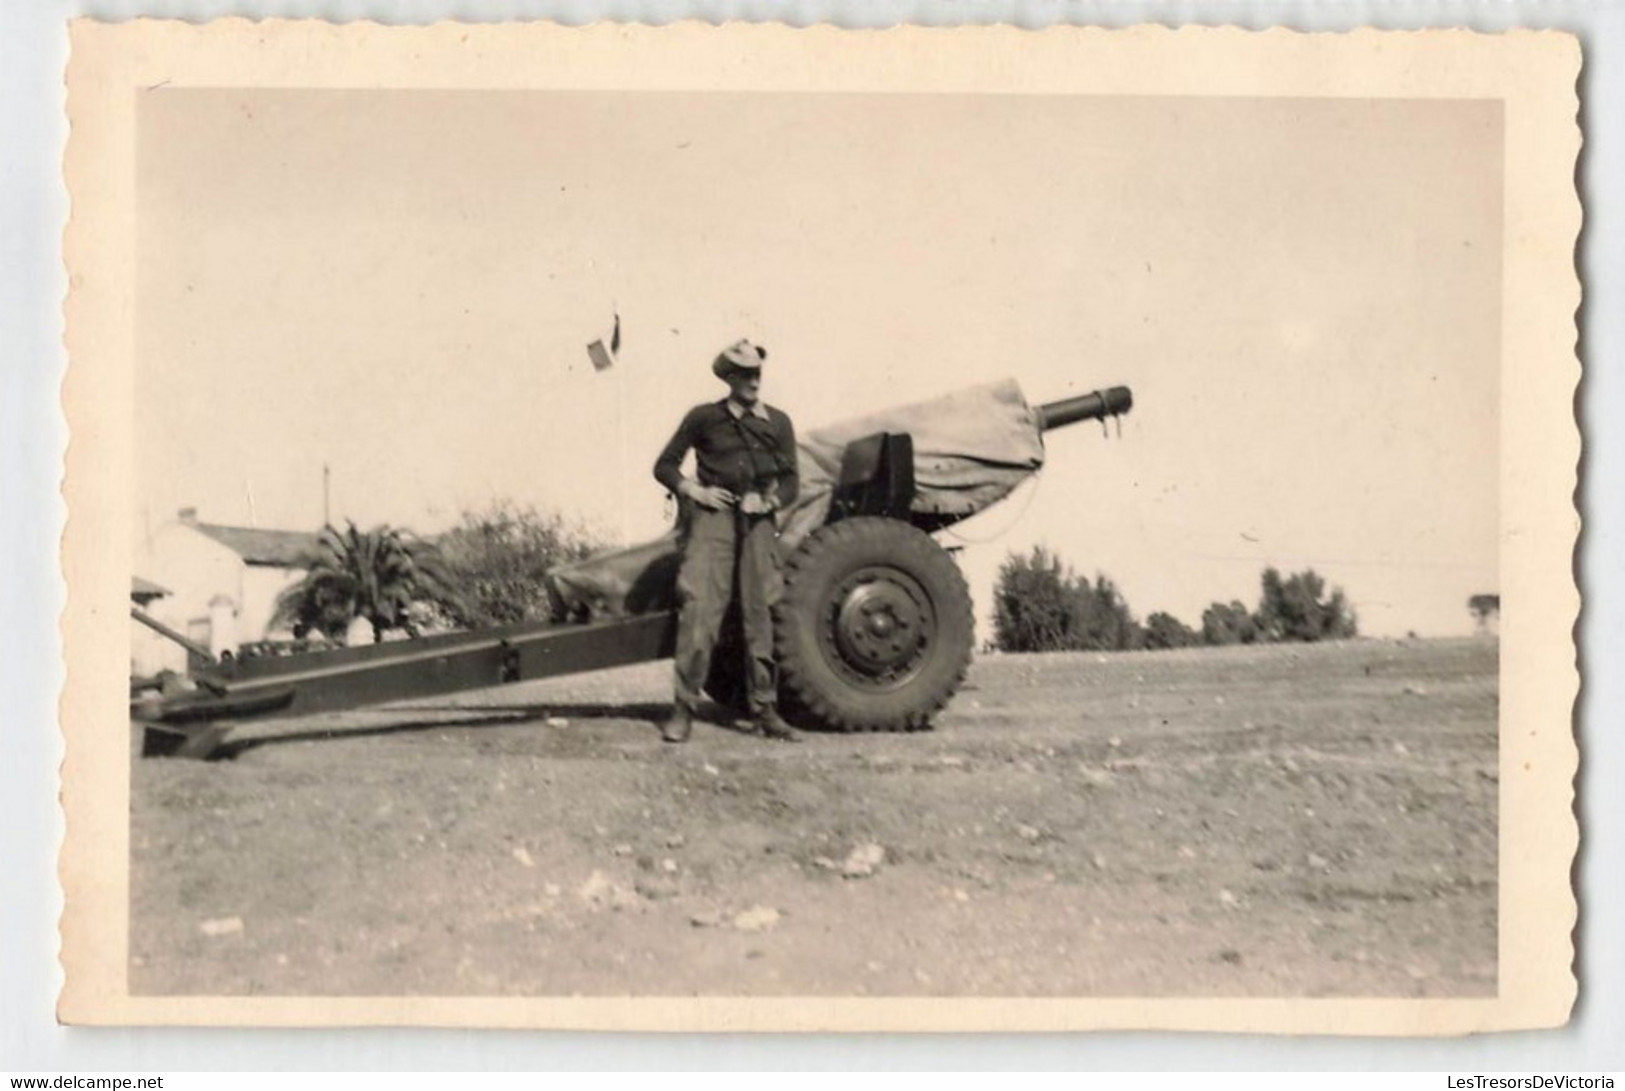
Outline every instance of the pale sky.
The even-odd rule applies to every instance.
[[[143,96],[138,149],[137,476],[144,519],[155,526],[190,505],[207,521],[305,530],[321,524],[322,464],[332,465],[334,517],[436,532],[498,497],[557,510],[632,541],[661,532],[664,496],[649,474],[657,450],[688,406],[723,394],[707,363],[722,345],[746,335],[770,348],[765,394],[805,428],[981,382],[1014,376],[1034,403],[1117,383],[1133,387],[1137,407],[1108,441],[1092,422],[1052,434],[1042,479],[956,532],[973,543],[960,555],[984,620],[994,572],[1007,552],[1045,543],[1082,572],[1110,574],[1140,617],[1166,609],[1194,626],[1211,600],[1256,602],[1261,567],[1315,568],[1350,595],[1369,634],[1469,632],[1468,595],[1497,590],[1501,109],[1488,101],[208,90],[159,89]],[[583,346],[608,332],[613,307],[623,318],[624,349],[616,369],[594,374]]]

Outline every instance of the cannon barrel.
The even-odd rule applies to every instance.
[[[1040,431],[1047,431],[1081,421],[1120,415],[1128,412],[1133,406],[1132,392],[1128,387],[1117,386],[1044,404],[1035,409],[1036,422]]]

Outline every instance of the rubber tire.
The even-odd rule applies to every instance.
[[[819,528],[786,561],[784,593],[776,609],[775,632],[781,705],[787,716],[804,725],[846,732],[923,730],[948,702],[964,680],[974,647],[974,616],[968,588],[956,562],[926,533],[898,519],[858,516]],[[883,692],[869,691],[850,681],[830,662],[819,628],[832,624],[833,596],[846,576],[864,567],[891,567],[909,576],[929,599],[936,621],[922,665],[897,688]]]

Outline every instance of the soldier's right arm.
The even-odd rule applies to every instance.
[[[676,431],[661,452],[655,463],[653,473],[656,480],[670,492],[681,495],[683,491],[684,478],[680,468],[683,460],[693,445],[698,408],[686,414]]]

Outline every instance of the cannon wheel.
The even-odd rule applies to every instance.
[[[840,731],[911,731],[925,728],[963,682],[973,648],[973,613],[967,585],[956,563],[927,534],[901,520],[857,516],[815,530],[786,562],[784,594],[776,610],[775,629],[781,703],[792,720]]]

